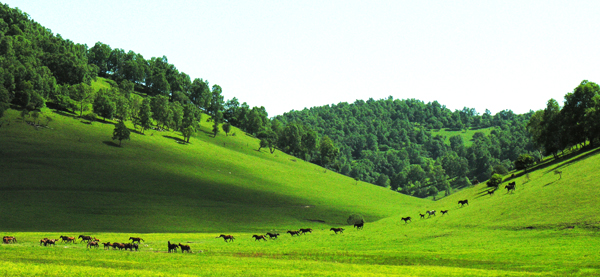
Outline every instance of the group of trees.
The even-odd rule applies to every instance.
[[[598,84],[584,80],[571,92],[567,93],[564,97],[564,105],[562,108],[554,98],[549,100],[545,109],[536,111],[532,116],[527,126],[531,134],[537,150],[543,155],[548,155],[552,154],[555,157],[564,150],[576,146],[583,146],[587,141],[593,146],[600,138],[600,87]]]
[[[209,115],[215,137],[221,129],[229,136],[232,125],[260,139],[258,149],[268,148],[271,153],[277,149],[357,179],[387,187],[405,194],[425,197],[469,185],[472,180],[485,180],[495,173],[504,173],[512,169],[519,156],[526,155],[538,157],[559,152],[571,146],[594,142],[600,138],[600,98],[598,85],[585,81],[565,97],[565,106],[561,109],[556,100],[550,99],[545,110],[518,115],[507,109],[494,115],[487,110],[481,115],[471,108],[452,111],[436,101],[428,103],[413,99],[358,100],[351,104],[343,103],[289,112],[270,119],[264,107],[251,107],[235,98],[225,101],[220,86],[199,78],[194,79],[168,62],[165,56],[146,59],[140,54],[97,42],[92,48],[64,39],[30,19],[27,14],[3,4],[0,8],[0,117],[11,103],[27,111],[39,109],[49,102],[55,107],[81,116],[91,107],[91,117],[115,118],[122,122],[130,120],[143,132],[154,125],[158,128],[178,130],[187,142],[196,130],[203,112]],[[476,132],[470,145],[457,135],[447,139],[430,131],[444,129],[457,131],[492,128],[491,132]],[[111,87],[95,92],[90,85],[96,75],[110,79]],[[115,137],[125,137],[123,126]],[[525,166],[529,159],[517,162],[518,166]]]
[[[283,126],[278,147],[284,151],[302,158],[322,164],[326,162],[331,169],[354,178],[389,188],[399,192],[420,197],[435,196],[441,191],[449,193],[455,188],[459,188],[469,185],[473,179],[486,180],[495,172],[506,172],[514,168],[513,162],[522,154],[535,151],[526,128],[527,123],[532,113],[517,115],[508,109],[493,115],[488,111],[480,116],[474,109],[466,108],[453,112],[436,102],[426,103],[413,99],[400,100],[389,97],[388,99],[362,101],[358,100],[352,104],[342,103],[289,112],[273,118],[271,126]],[[494,128],[487,135],[483,132],[476,132],[469,147],[460,135],[451,136],[447,144],[446,138],[439,135],[432,135],[431,130],[441,128],[452,130]],[[333,159],[320,157],[320,154],[329,152],[313,148],[311,137],[315,137],[330,143],[339,151]],[[293,135],[302,133],[306,135]]]

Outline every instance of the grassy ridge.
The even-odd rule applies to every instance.
[[[45,110],[54,119],[49,125],[52,129],[41,128],[37,129],[20,121],[15,110],[8,110],[6,117],[12,124],[2,127],[0,139],[2,155],[0,173],[7,178],[0,186],[0,201],[7,212],[0,216],[6,230],[20,230],[162,232],[175,232],[261,229],[302,224],[342,224],[351,213],[361,213],[370,221],[392,215],[408,207],[423,205],[426,201],[405,196],[333,173],[280,152],[273,154],[256,150],[259,142],[234,128],[235,136],[227,136],[223,133],[214,138],[209,134],[210,124],[203,119],[202,128],[189,144],[181,144],[181,135],[176,132],[161,132],[149,130],[144,134],[132,133],[131,141],[124,141],[120,148],[110,139],[115,122],[86,124],[78,118]]]

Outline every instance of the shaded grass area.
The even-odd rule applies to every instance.
[[[180,133],[148,130],[144,134],[132,133],[131,141],[123,141],[122,147],[110,139],[114,123],[85,125],[80,123],[78,119],[54,114],[49,129],[38,130],[26,124],[14,124],[1,130],[0,143],[3,152],[0,161],[0,174],[6,178],[0,185],[0,204],[5,212],[0,214],[5,230],[21,231],[58,230],[177,232],[268,229],[272,226],[293,226],[305,222],[327,225],[344,223],[350,214],[359,213],[372,221],[391,215],[408,205],[426,202],[363,183],[326,171],[315,165],[301,161],[280,152],[255,151],[258,143],[255,139],[245,135],[208,137],[201,132],[183,145]],[[8,110],[7,117],[16,119],[18,111]],[[208,130],[213,127],[203,121],[202,128]]]

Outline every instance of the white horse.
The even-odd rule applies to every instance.
[[[436,214],[435,215],[436,211],[434,210],[430,210],[432,211],[426,211],[426,212],[429,216],[428,217],[432,216],[431,215],[435,216]]]

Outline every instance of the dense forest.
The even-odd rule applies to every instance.
[[[286,126],[299,125],[315,131],[321,137],[326,137],[334,141],[339,148],[339,158],[334,162],[325,162],[309,153],[300,153],[300,155],[346,175],[418,197],[435,196],[440,192],[450,193],[452,189],[467,186],[475,180],[487,180],[494,172],[504,174],[514,168],[513,162],[522,154],[533,153],[535,149],[532,144],[526,126],[532,113],[518,115],[509,110],[502,111],[494,115],[487,111],[480,116],[474,109],[465,108],[453,112],[437,102],[427,103],[413,99],[400,100],[391,97],[387,99],[362,101],[358,100],[352,104],[345,103],[289,112],[274,119]],[[432,135],[432,130],[443,128],[459,131],[470,129],[494,129],[487,135],[482,132],[476,132],[469,147],[459,134],[449,137],[449,144],[441,135]]]
[[[495,173],[504,174],[513,169],[519,157],[525,155],[539,159],[546,155],[555,154],[569,147],[593,142],[600,137],[600,100],[598,85],[585,81],[566,97],[562,110],[556,100],[551,99],[546,110],[518,115],[507,109],[492,115],[487,109],[482,115],[470,107],[452,111],[436,101],[428,103],[414,99],[371,99],[288,112],[270,119],[264,107],[251,107],[235,98],[225,101],[220,86],[199,78],[194,79],[171,64],[165,56],[146,59],[140,54],[98,42],[91,47],[70,41],[35,22],[24,12],[0,4],[0,117],[7,108],[20,109],[23,117],[31,114],[37,117],[41,108],[48,107],[92,120],[100,118],[132,122],[141,133],[150,128],[179,130],[187,143],[194,134],[204,112],[213,123],[214,136],[222,131],[228,136],[232,125],[259,139],[258,150],[267,149],[271,153],[279,150],[345,175],[417,197],[437,196],[441,192],[448,194],[477,180],[487,180]],[[90,85],[98,77],[107,78],[112,87],[95,92]],[[464,141],[460,132],[474,132],[471,142]],[[448,138],[435,134],[440,130],[451,130],[453,135]]]

